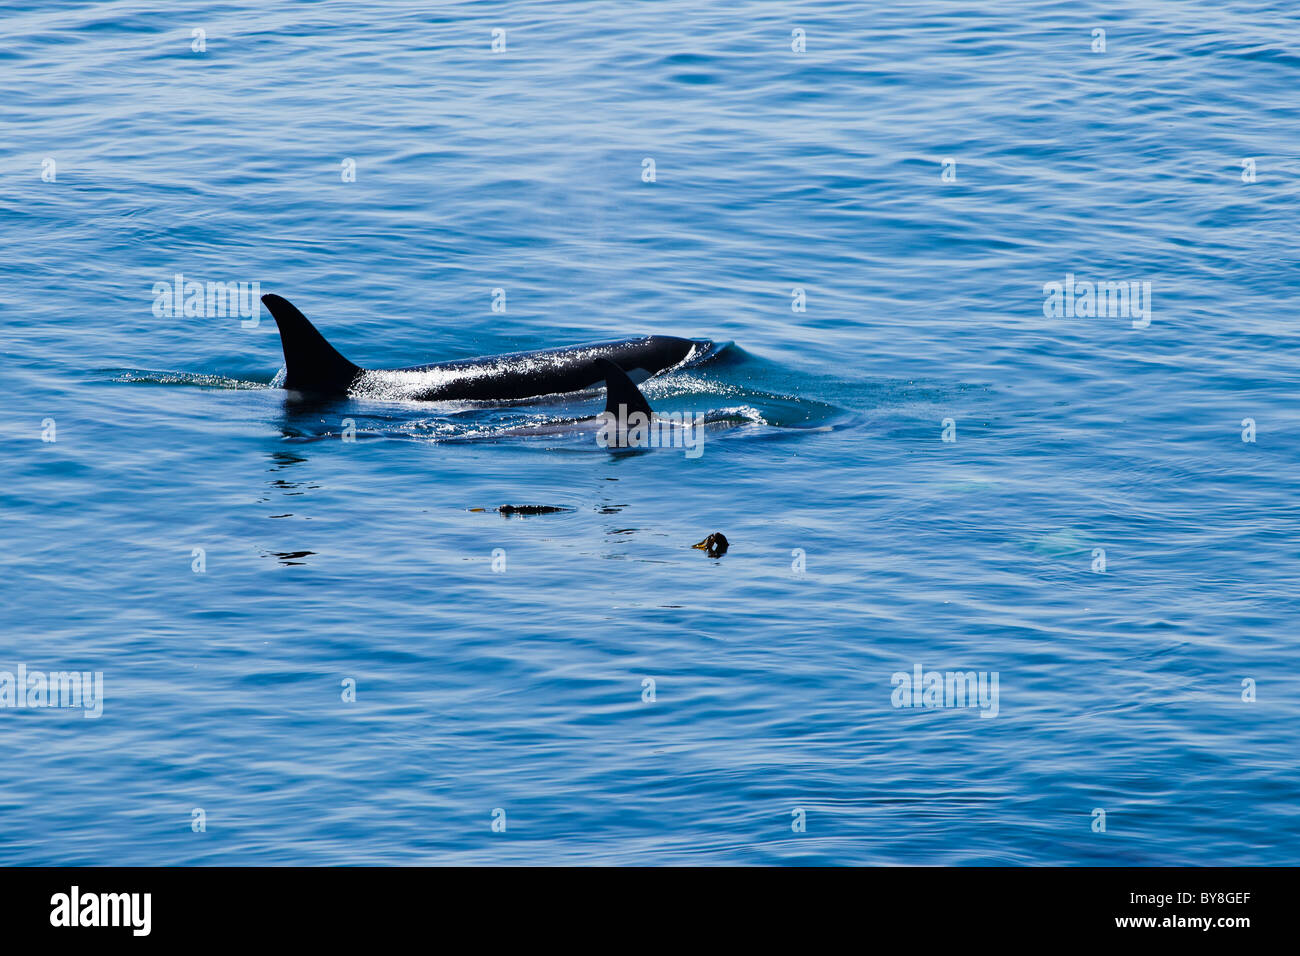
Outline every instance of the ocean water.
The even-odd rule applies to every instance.
[[[0,670],[102,672],[102,711],[0,707],[0,864],[1300,864],[1300,686],[1296,223],[1300,215],[1300,17],[1292,3],[362,3],[78,3],[0,7],[1,599]],[[606,451],[588,433],[526,429],[599,410],[600,392],[495,407],[352,400],[304,410],[273,385],[283,363],[273,320],[155,311],[155,283],[246,281],[290,298],[357,364],[384,368],[657,332],[729,343],[711,362],[645,384],[656,408],[709,414],[703,450]],[[996,706],[902,707],[896,673],[996,673]],[[1138,283],[1139,296],[1085,309],[1083,283]],[[732,545],[716,559],[690,546],[718,530]],[[1079,294],[1054,313],[1051,287],[1070,276]],[[491,510],[508,503],[561,509],[525,518]]]

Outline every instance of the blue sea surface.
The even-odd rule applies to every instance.
[[[1300,216],[1300,10],[1286,2],[830,3],[572,2],[144,4],[126,1],[0,6],[0,528],[0,670],[103,672],[102,717],[70,708],[0,707],[0,864],[874,864],[1235,865],[1300,863],[1300,346],[1297,227]],[[600,391],[497,406],[354,399],[304,410],[275,385],[284,357],[270,316],[169,315],[154,289],[179,274],[194,282],[252,282],[297,304],[345,356],[382,369],[652,333],[730,342],[710,363],[657,376],[643,387],[656,409],[709,414],[702,455],[671,447],[617,452],[551,425],[601,409]],[[994,706],[895,706],[915,669],[998,675]],[[1071,275],[1076,283],[1139,283],[1145,315],[1050,304]],[[716,559],[690,546],[720,530],[731,549]],[[561,509],[523,518],[492,510],[509,503]]]

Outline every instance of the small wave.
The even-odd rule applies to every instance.
[[[137,384],[164,385],[181,385],[236,390],[261,390],[274,387],[272,384],[242,380],[215,374],[192,373],[135,369],[105,369],[100,372],[108,375],[110,381]]]
[[[749,405],[744,405],[736,407],[717,409],[705,414],[705,425],[754,426],[766,426],[771,424],[759,409]]]

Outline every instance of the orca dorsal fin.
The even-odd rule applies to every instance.
[[[619,416],[619,406],[624,406],[624,420],[634,412],[640,411],[649,419],[654,413],[645,397],[627,375],[622,368],[608,359],[598,358],[596,364],[605,377],[607,396],[605,412]]]
[[[288,390],[327,394],[341,394],[346,392],[356,378],[363,370],[349,361],[330,345],[322,335],[300,311],[283,297],[273,294],[262,295],[262,301],[277,323],[280,333],[286,368],[284,388]]]

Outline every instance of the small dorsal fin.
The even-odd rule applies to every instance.
[[[638,388],[618,365],[608,359],[598,358],[596,364],[605,377],[607,396],[605,412],[618,416],[620,406],[624,406],[623,419],[638,411],[650,418],[653,413],[650,405]]]

